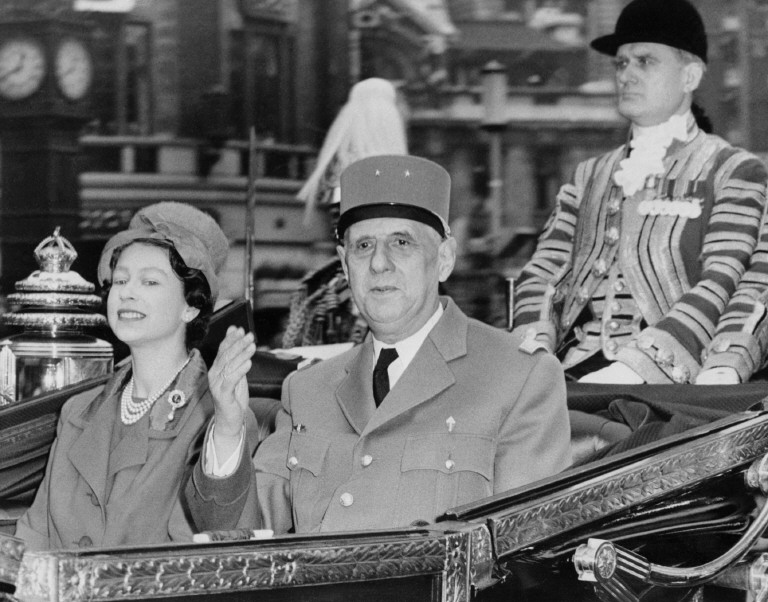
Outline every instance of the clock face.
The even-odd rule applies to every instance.
[[[26,98],[35,92],[40,86],[46,74],[46,63],[45,52],[42,45],[32,38],[28,37],[18,37],[5,40],[0,46],[0,95],[11,100],[18,100]]]
[[[57,85],[64,96],[71,100],[77,100],[85,96],[90,86],[93,73],[93,67],[90,53],[82,41],[74,38],[66,38],[58,45],[55,56],[55,69]]]

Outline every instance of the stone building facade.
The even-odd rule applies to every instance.
[[[72,238],[83,248],[82,271],[89,274],[102,243],[143,204],[168,199],[190,201],[218,217],[233,244],[226,289],[231,297],[243,294],[253,272],[263,284],[257,305],[284,308],[299,275],[324,261],[333,250],[328,223],[306,224],[294,196],[312,166],[312,158],[353,83],[371,75],[396,81],[406,102],[411,152],[441,162],[453,177],[452,213],[458,233],[483,241],[489,211],[497,221],[497,243],[490,256],[468,252],[464,266],[482,265],[500,276],[512,274],[530,252],[537,233],[550,211],[558,185],[567,178],[577,162],[624,141],[626,126],[613,107],[611,61],[588,49],[588,40],[612,30],[624,0],[74,0],[91,27],[95,77],[90,97],[92,118],[83,128],[79,169],[81,232]],[[764,129],[766,52],[764,12],[746,0],[697,0],[713,39],[709,81],[701,98],[719,131],[759,151],[768,137],[754,135]],[[503,65],[508,85],[501,127],[486,128],[483,70],[491,59]],[[245,252],[247,198],[254,202],[252,254]],[[70,0],[30,0],[23,4],[49,10]],[[491,173],[495,143],[500,148],[499,173]]]

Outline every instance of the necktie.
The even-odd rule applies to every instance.
[[[373,388],[374,398],[377,408],[386,396],[390,389],[389,379],[387,370],[390,364],[399,357],[395,348],[382,348],[379,355],[376,365],[373,372]]]

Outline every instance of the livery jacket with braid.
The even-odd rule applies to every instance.
[[[560,356],[567,343],[584,337],[579,327],[597,290],[607,293],[600,315],[590,317],[601,325],[594,352],[601,352],[608,361],[621,361],[635,370],[647,383],[692,382],[699,370],[719,320],[746,269],[756,245],[766,194],[766,168],[757,157],[699,129],[689,116],[687,141],[673,141],[664,158],[664,173],[647,178],[645,188],[627,197],[612,176],[627,153],[627,145],[577,165],[573,182],[560,188],[556,208],[539,240],[536,251],[517,279],[515,291],[514,328],[524,334],[527,347],[544,347]],[[610,296],[621,290],[632,300],[631,334],[619,340],[613,336],[618,322],[611,313],[618,304]],[[747,312],[732,312],[731,327],[747,317]]]
[[[714,339],[705,353],[704,369],[723,367],[732,367],[738,372],[741,382],[746,382],[758,370],[763,367],[768,359],[768,213],[765,213],[761,227],[759,239],[748,270],[743,276],[717,327]]]

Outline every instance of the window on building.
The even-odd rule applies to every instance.
[[[235,131],[245,138],[253,127],[258,139],[291,142],[293,131],[291,116],[293,108],[292,90],[293,70],[292,50],[293,41],[285,25],[251,25],[244,30],[232,31],[230,66],[230,88],[234,110],[231,118]]]
[[[133,24],[129,23],[126,29],[125,100],[125,130],[130,133],[149,134],[152,130],[152,115],[150,29],[148,25],[137,23]]]
[[[93,40],[95,64],[95,75],[92,102],[95,118],[92,128],[95,134],[151,134],[153,130],[152,86],[151,71],[151,25],[145,22],[123,21],[121,16],[104,13],[94,13],[95,28]]]

